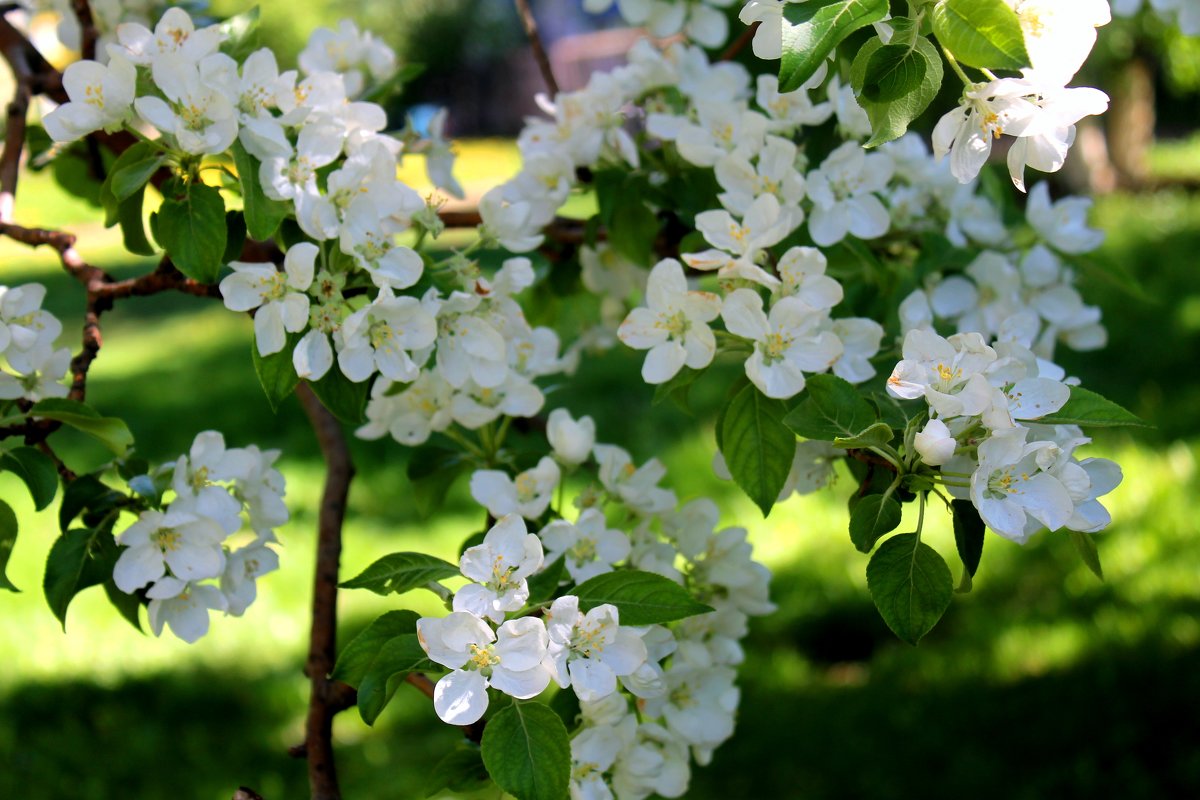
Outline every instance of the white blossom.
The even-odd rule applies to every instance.
[[[502,621],[506,613],[520,609],[530,596],[526,578],[538,570],[543,562],[543,551],[541,542],[536,535],[528,533],[524,522],[518,514],[508,514],[500,519],[486,534],[481,544],[464,550],[460,562],[460,568],[464,576],[476,582],[465,586],[456,592],[453,603],[455,611],[466,611],[481,617],[487,617],[498,623]]]
[[[473,498],[487,509],[491,515],[498,518],[514,513],[531,520],[540,517],[549,506],[553,493],[561,478],[561,471],[557,463],[547,455],[541,459],[535,467],[518,474],[515,479],[502,470],[477,470],[471,475],[470,490]]]
[[[422,618],[417,621],[418,640],[432,660],[453,670],[438,681],[434,691],[434,710],[444,722],[457,725],[468,725],[480,720],[488,706],[487,690],[489,686],[519,699],[534,697],[548,686],[551,675],[543,666],[548,642],[545,624],[539,619],[529,616],[501,624],[496,633],[477,615],[457,610],[444,618]]]
[[[628,346],[649,351],[643,364],[642,377],[649,384],[660,384],[670,380],[685,366],[695,369],[706,367],[715,355],[715,338],[708,324],[719,315],[720,299],[712,293],[688,290],[682,266],[674,259],[665,259],[657,264],[651,272],[646,291],[646,306],[631,311],[618,330],[618,337]]]

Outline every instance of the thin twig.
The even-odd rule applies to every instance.
[[[72,9],[78,20],[81,32],[81,54],[83,59],[94,60],[96,55],[98,33],[88,0],[72,0]]]
[[[336,654],[336,607],[341,540],[349,488],[354,472],[345,436],[340,423],[322,404],[306,383],[300,382],[296,393],[312,425],[326,463],[327,471],[319,515],[317,553],[314,583],[310,645],[305,671],[310,680],[310,701],[306,724],[305,747],[312,800],[340,800],[332,742],[332,721],[345,694],[328,677],[333,668]]]
[[[760,23],[755,22],[744,30],[735,41],[730,44],[724,52],[718,58],[719,61],[731,61],[751,42],[759,27]]]
[[[543,79],[551,96],[556,96],[560,90],[547,53],[541,40],[537,23],[527,0],[515,0],[516,8],[521,19]]]

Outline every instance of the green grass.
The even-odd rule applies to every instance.
[[[695,387],[696,418],[651,403],[650,388],[633,381],[640,355],[623,350],[586,361],[576,382],[550,400],[596,417],[603,440],[630,443],[639,460],[661,452],[681,497],[715,494],[728,524],[744,524],[772,572],[779,612],[752,625],[738,734],[693,781],[694,798],[1093,797],[1185,797],[1200,794],[1200,580],[1194,501],[1200,493],[1200,379],[1194,367],[1200,341],[1200,292],[1193,277],[1200,244],[1200,198],[1173,192],[1099,200],[1095,220],[1110,231],[1084,293],[1105,308],[1112,343],[1105,352],[1068,359],[1071,371],[1158,426],[1153,432],[1101,436],[1087,454],[1120,460],[1128,477],[1108,502],[1116,522],[1097,539],[1108,580],[1092,577],[1063,536],[1040,536],[1025,549],[989,535],[973,594],[958,596],[942,623],[917,649],[900,644],[879,620],[865,588],[865,559],[848,542],[844,501],[853,484],[844,474],[830,493],[788,501],[766,519],[732,487],[710,478],[711,414],[732,372],[720,369]],[[210,301],[166,296],[125,301],[105,317],[104,342],[88,396],[101,410],[127,418],[143,453],[156,460],[182,452],[199,429],[222,429],[230,443],[281,447],[293,522],[280,531],[283,567],[260,583],[260,598],[243,619],[214,617],[211,634],[194,646],[141,634],[111,612],[100,590],[84,591],[71,606],[65,635],[45,605],[38,583],[56,529],[54,508],[36,514],[11,476],[0,476],[0,495],[17,509],[22,531],[8,572],[23,593],[0,597],[0,798],[226,798],[243,782],[272,800],[305,796],[304,766],[284,754],[301,736],[306,688],[302,675],[321,463],[307,424],[294,399],[273,416],[257,387],[249,354],[250,322]],[[460,483],[436,521],[423,520],[397,499],[406,491],[403,450],[378,443],[354,442],[359,472],[351,497],[341,574],[349,577],[386,552],[418,548],[446,557],[483,522]],[[336,732],[342,780],[349,798],[415,797],[432,760],[458,739],[417,692],[403,688],[373,729],[351,712],[339,716]],[[49,257],[3,242],[4,282],[45,281],[73,346],[82,294]],[[404,606],[433,614],[439,603],[427,592],[389,599],[347,590],[340,595],[341,641],[383,610]],[[26,211],[39,223],[74,224],[88,219],[84,209],[60,202],[33,178],[21,189]],[[927,540],[958,570],[947,516],[934,507]],[[112,233],[88,227],[86,257],[119,264]],[[78,441],[59,433],[63,450],[78,465],[97,457]],[[1147,297],[1132,296],[1115,275],[1132,275]],[[120,275],[147,268],[127,263]]]

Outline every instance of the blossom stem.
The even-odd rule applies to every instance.
[[[944,478],[937,482],[944,486],[959,488],[970,488],[970,484],[969,482],[954,480],[946,480]]]
[[[903,474],[905,470],[902,466],[899,455],[892,448],[870,447],[869,450],[885,460],[892,465],[899,474]]]
[[[918,542],[920,541],[923,529],[927,492],[921,492],[918,496],[918,519],[915,533]]]
[[[959,77],[965,86],[971,86],[974,82],[970,80],[956,59],[945,46],[939,43],[941,49],[945,58],[953,70]]]
[[[453,600],[454,594],[451,590],[436,581],[430,581],[423,586],[430,591],[436,594],[450,607]]]
[[[462,447],[472,455],[481,460],[487,461],[487,457],[483,450],[476,444],[468,439],[456,430],[452,428],[447,428],[443,434]]]
[[[499,427],[495,435],[493,442],[495,450],[493,454],[498,453],[506,438],[512,422],[512,417],[505,415],[501,420]]]

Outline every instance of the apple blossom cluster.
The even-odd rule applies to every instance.
[[[1190,0],[1119,0],[1112,0],[1112,13],[1118,16],[1125,17],[1133,16],[1144,8],[1156,14],[1168,24],[1173,21],[1186,36],[1200,36],[1200,5]]]
[[[578,358],[577,350],[561,355],[558,335],[550,328],[529,326],[514,296],[533,284],[535,277],[530,260],[524,257],[508,258],[491,279],[481,276],[477,267],[464,260],[458,269],[458,287],[443,298],[432,288],[419,302],[413,301],[414,313],[424,315],[429,332],[411,355],[409,372],[397,373],[380,365],[381,378],[375,382],[366,410],[368,422],[356,431],[361,438],[376,439],[388,435],[401,444],[415,446],[426,442],[432,433],[446,431],[453,423],[473,431],[503,417],[526,418],[537,415],[546,399],[534,379],[573,370]],[[346,350],[342,351],[341,363],[345,372]]]
[[[299,377],[320,380],[335,364],[349,380],[362,383],[378,373],[390,381],[413,382],[434,342],[453,340],[469,323],[480,298],[455,291],[444,300],[435,287],[419,298],[400,294],[421,280],[426,266],[417,251],[397,243],[396,236],[412,228],[441,230],[430,207],[395,175],[403,146],[424,154],[434,180],[449,181],[453,157],[435,124],[431,140],[407,133],[404,143],[380,133],[388,122],[383,108],[354,98],[361,91],[384,80],[395,68],[394,53],[347,21],[336,30],[317,29],[300,58],[301,70],[280,72],[270,49],[257,50],[240,65],[218,49],[223,37],[217,26],[197,29],[186,12],[173,7],[152,30],[132,23],[119,26],[107,66],[84,60],[70,66],[63,79],[71,100],[45,116],[46,129],[57,141],[69,141],[100,128],[151,126],[158,134],[153,141],[179,159],[223,155],[237,145],[260,165],[257,180],[265,198],[287,205],[308,240],[295,243],[286,252],[282,272],[272,265],[234,261],[220,288],[228,309],[255,312],[256,349],[263,358],[288,349]],[[463,356],[484,363],[498,356],[486,346],[497,345],[502,355],[506,344],[496,334],[484,343],[485,351]],[[492,389],[506,374],[503,362],[481,378],[481,386]],[[456,387],[464,385],[458,371],[449,376]]]
[[[68,348],[56,348],[55,343],[62,330],[62,324],[53,314],[41,308],[46,292],[46,287],[35,282],[16,287],[0,286],[0,353],[9,370],[0,369],[0,400],[26,400],[34,402],[47,398],[59,398],[68,396],[68,388],[62,381],[70,366],[71,354]]]
[[[655,458],[639,466],[618,446],[596,443],[593,420],[556,409],[549,416],[547,433],[553,451],[526,471],[477,470],[470,480],[471,495],[497,520],[479,544],[463,551],[459,568],[469,582],[454,593],[449,616],[418,620],[418,639],[432,661],[452,670],[437,682],[433,701],[439,717],[451,724],[469,724],[481,718],[488,705],[488,687],[521,700],[538,696],[551,684],[575,693],[580,703],[579,729],[572,741],[572,796],[633,798],[681,796],[688,786],[690,757],[706,765],[714,749],[732,734],[739,695],[735,680],[749,617],[771,612],[768,570],[753,559],[744,528],[717,529],[718,513],[715,503],[703,497],[680,506],[674,492],[659,485],[667,470]],[[565,587],[629,568],[666,576],[715,610],[665,625],[624,626],[617,606],[602,603],[586,610],[568,587],[561,596],[531,599],[530,580],[561,560]],[[587,481],[568,508],[560,485],[569,475]]]
[[[884,147],[896,166],[896,180],[886,195],[897,228],[915,233],[941,230],[953,245],[979,253],[961,272],[932,274],[898,306],[902,335],[913,329],[930,329],[936,323],[949,325],[961,333],[978,332],[987,340],[1013,341],[1033,350],[1041,358],[1052,362],[1059,341],[1080,352],[1100,349],[1108,342],[1099,308],[1085,304],[1076,286],[1076,275],[1069,260],[1097,249],[1103,242],[1104,234],[1088,225],[1089,199],[1068,197],[1051,202],[1048,183],[1042,182],[1031,188],[1026,206],[1024,231],[1006,226],[998,208],[972,185],[958,186],[943,163],[931,158],[920,138],[910,134]]]
[[[986,525],[1001,536],[1022,544],[1040,529],[1096,532],[1107,526],[1111,518],[1098,499],[1116,488],[1123,476],[1117,464],[1104,458],[1076,459],[1075,450],[1089,441],[1075,425],[1040,425],[1036,421],[1063,408],[1071,393],[1059,369],[1040,361],[1029,349],[1012,340],[987,344],[979,333],[958,333],[946,339],[931,331],[916,329],[905,335],[902,359],[886,382],[889,394],[907,400],[924,398],[929,408],[929,421],[914,437],[914,448],[926,465],[940,468],[950,494],[972,502]]]
[[[808,92],[824,81],[824,74],[800,91],[780,96],[774,76],[759,76],[755,98],[762,112],[749,108],[751,75],[739,64],[710,62],[701,49],[676,43],[661,52],[644,39],[631,50],[629,64],[608,73],[595,73],[584,89],[541,101],[554,120],[531,119],[518,139],[525,166],[517,177],[486,194],[481,202],[482,232],[510,250],[524,251],[542,244],[541,231],[568,197],[577,169],[605,163],[641,164],[638,146],[624,125],[634,101],[647,110],[645,132],[658,147],[671,141],[684,161],[713,171],[723,191],[718,198],[723,207],[697,214],[694,223],[711,248],[681,257],[694,270],[715,271],[727,296],[689,290],[681,264],[663,260],[650,272],[646,308],[636,309],[626,317],[617,334],[628,345],[649,350],[642,376],[650,383],[664,383],[684,367],[707,367],[717,349],[709,324],[721,315],[729,331],[754,343],[746,374],[773,397],[792,397],[804,388],[804,373],[832,371],[850,380],[863,381],[875,374],[868,360],[878,349],[883,329],[868,319],[832,319],[828,311],[842,299],[842,287],[825,274],[825,257],[814,248],[793,247],[780,257],[776,276],[765,269],[769,249],[794,233],[807,219],[812,237],[822,247],[838,243],[848,234],[874,239],[889,230],[888,211],[879,196],[891,176],[890,161],[882,154],[866,155],[856,143],[848,142],[807,175],[797,169],[804,157],[790,139],[802,126],[822,124],[833,115],[843,92],[831,81],[829,102],[814,103]],[[605,293],[609,317],[643,286],[642,269],[602,246],[583,255],[585,283]],[[771,319],[758,293],[769,290]]]
[[[1075,138],[1076,123],[1085,116],[1102,114],[1108,107],[1108,96],[1094,88],[1066,88],[1091,52],[1097,37],[1096,29],[1112,21],[1108,0],[1005,0],[1019,19],[1031,67],[1022,71],[1022,77],[997,79],[965,86],[960,107],[944,115],[933,131],[933,149],[939,157],[949,153],[952,174],[963,184],[974,178],[990,155],[993,141],[1005,134],[1016,138],[1008,152],[1007,161],[1014,186],[1024,192],[1026,166],[1046,173],[1059,171]]]
[[[148,601],[148,616],[154,635],[161,635],[164,625],[185,642],[193,643],[208,632],[210,610],[240,617],[257,597],[257,579],[279,567],[278,553],[269,545],[277,542],[273,529],[288,522],[284,478],[274,465],[280,454],[278,450],[261,450],[257,447],[227,448],[222,434],[208,430],[197,435],[188,453],[148,474],[132,478],[130,486],[153,505],[116,538],[123,548],[113,570],[113,581],[122,592],[143,595]],[[162,502],[163,493],[172,492],[170,501]]]
[[[90,0],[89,6],[97,33],[97,57],[101,60],[107,60],[106,46],[115,41],[117,27],[123,23],[134,23],[146,26],[171,4],[157,0]],[[62,44],[74,50],[79,50],[82,42],[82,33],[78,19],[73,9],[71,0],[35,0],[30,4],[35,10],[55,12],[59,17],[57,35]],[[204,4],[195,3],[193,9]]]
[[[737,0],[583,0],[583,8],[590,13],[604,13],[615,5],[624,20],[633,26],[644,26],[649,33],[656,38],[666,38],[681,34],[688,39],[710,49],[720,47],[729,36],[728,20],[723,10],[733,5]]]

